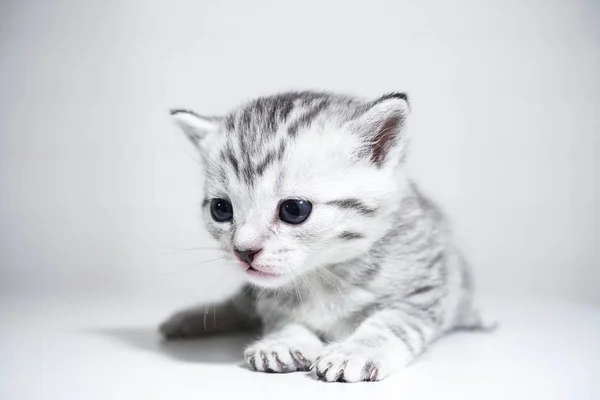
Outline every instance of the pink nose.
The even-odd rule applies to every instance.
[[[239,259],[243,262],[249,265],[252,263],[255,257],[262,249],[254,250],[244,250],[234,249],[235,252]]]

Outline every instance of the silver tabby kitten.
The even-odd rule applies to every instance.
[[[371,101],[331,93],[295,92],[259,98],[236,109],[224,117],[204,117],[188,110],[173,110],[171,114],[200,152],[206,176],[202,209],[207,231],[219,242],[224,253],[235,260],[250,282],[238,295],[216,306],[216,319],[205,317],[206,308],[182,311],[160,326],[165,338],[189,337],[262,326],[263,337],[244,351],[248,366],[256,371],[279,372],[305,371],[313,367],[318,377],[326,381],[379,381],[419,357],[438,336],[454,328],[483,326],[473,306],[471,278],[465,260],[453,243],[446,221],[434,204],[423,195],[404,173],[407,140],[404,128],[409,111],[406,94],[392,93]]]

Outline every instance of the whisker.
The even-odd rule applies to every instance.
[[[341,289],[330,280],[324,276],[320,274],[318,270],[314,270],[314,272],[318,275],[324,280],[339,291],[341,292]]]
[[[332,277],[340,281],[345,282],[347,282],[346,281],[326,269],[322,267],[321,267],[314,270],[317,275],[318,275],[337,290],[343,297],[348,298],[347,293],[346,293],[337,285],[329,279],[322,275],[318,272],[319,268],[322,271],[327,273]]]
[[[300,276],[303,280],[305,282],[306,286],[310,293],[314,301],[315,300],[316,302],[316,298],[312,289],[309,281],[304,275],[300,275]]]
[[[260,298],[260,297],[262,294],[266,289],[267,288],[262,288],[260,292],[257,294],[253,304],[255,307],[257,303]]]
[[[350,282],[346,280],[330,271],[324,267],[320,267],[316,269],[318,269],[328,274],[335,279],[341,282],[349,283]]]
[[[178,248],[174,248],[170,247],[168,252],[166,251],[160,253],[163,254],[173,254],[180,253],[188,251],[207,251],[211,250],[218,251],[223,251],[221,248],[217,247],[205,247],[197,246],[199,247]]]
[[[168,272],[161,273],[161,275],[166,275],[175,274],[175,273],[190,269],[207,263],[221,260],[225,258],[225,256],[222,256],[217,258],[213,259],[206,260],[201,262],[186,266],[177,270]]]
[[[303,307],[303,300],[301,294],[300,295],[300,290],[295,279],[293,275],[292,274],[292,278],[294,285],[294,287],[298,296],[299,300]]]
[[[234,300],[239,298],[243,298],[251,289],[252,291],[252,285],[248,285],[247,289],[242,293],[234,297]],[[256,303],[256,298],[255,301]]]
[[[271,313],[275,310],[279,308],[279,304],[277,302],[273,302],[273,304],[272,306],[266,314],[262,317],[264,321],[265,320],[266,320]],[[277,288],[275,294],[275,296],[276,298],[279,293],[279,288]],[[260,292],[262,293],[265,289],[264,289]]]

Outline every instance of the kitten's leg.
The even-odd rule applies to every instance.
[[[165,339],[171,339],[196,337],[228,332],[251,331],[260,328],[260,321],[253,308],[253,301],[251,297],[245,294],[235,296],[221,303],[208,304],[178,312],[161,324],[159,330]]]
[[[399,309],[384,309],[365,319],[355,332],[342,342],[327,346],[316,362],[316,373],[319,378],[326,381],[351,382],[380,380],[413,361],[438,335],[437,324],[428,311],[416,308],[403,310]]]
[[[245,352],[245,360],[250,368],[257,371],[268,372],[281,372],[308,371],[311,365],[323,348],[323,343],[314,333],[304,326],[296,324],[290,324],[277,329],[266,335],[260,340],[251,345]]]

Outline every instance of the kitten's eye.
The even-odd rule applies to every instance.
[[[308,217],[312,209],[312,205],[309,201],[301,200],[290,199],[283,202],[280,207],[279,216],[282,221],[292,224],[299,224],[305,221]]]
[[[218,222],[223,222],[230,221],[233,216],[233,208],[230,202],[224,199],[212,199],[210,207],[211,207],[211,214],[214,220]]]

